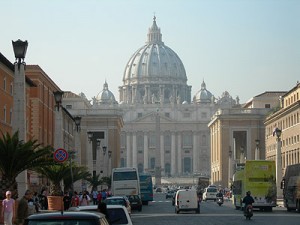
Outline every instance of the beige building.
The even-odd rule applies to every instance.
[[[273,132],[276,127],[282,130],[281,139],[281,149],[282,171],[284,172],[286,167],[293,164],[300,163],[300,99],[300,85],[298,81],[297,84],[291,90],[281,96],[281,107],[276,111],[267,117],[265,121],[266,131],[266,159],[271,160],[276,160],[276,148],[277,150],[276,136],[273,136]]]
[[[232,180],[232,176],[235,170],[235,165],[238,163],[243,163],[246,159],[250,160],[259,159],[265,159],[265,149],[264,145],[265,141],[265,132],[264,119],[268,112],[273,108],[279,106],[279,96],[285,93],[281,92],[266,92],[251,99],[241,108],[221,109],[217,110],[212,119],[208,125],[210,129],[211,139],[211,181],[212,183],[226,187],[230,186]]]

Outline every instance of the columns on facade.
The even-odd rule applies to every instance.
[[[132,139],[132,167],[137,168],[137,143],[136,132],[133,132]]]
[[[85,166],[86,164],[88,168],[88,172],[89,170],[90,172],[93,171],[93,159],[92,157],[93,153],[92,155],[93,151],[93,144],[92,140],[89,140],[87,136],[86,145],[86,149],[88,150],[84,153],[86,153],[86,161]]]
[[[176,145],[175,140],[176,142],[175,136],[175,132],[171,132],[171,174],[172,176],[176,175]]]
[[[144,132],[144,169],[146,172],[146,169],[149,169],[149,154],[148,145],[149,147],[148,142],[148,132]]]
[[[164,158],[165,154],[164,147],[164,136],[163,132],[161,132],[160,137],[160,161],[161,159],[160,164],[162,169],[166,168],[165,167],[165,162],[164,164],[165,159]],[[162,170],[163,174],[165,173],[163,171],[165,170]]]
[[[127,167],[131,167],[132,166],[131,155],[131,148],[130,133],[128,132],[126,132],[126,165]]]
[[[198,154],[199,148],[197,140],[200,140],[199,135],[198,133],[194,131],[193,134],[193,170],[192,168],[193,173],[199,170],[198,162],[199,162],[198,158]]]
[[[177,174],[180,175],[182,174],[182,133],[180,132],[178,132],[178,141],[177,156]]]

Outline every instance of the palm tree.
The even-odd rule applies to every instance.
[[[102,180],[100,176],[102,175],[99,174],[92,174],[94,175],[90,176],[85,179],[90,185],[91,187],[92,185],[92,190],[96,190],[98,186],[102,184]]]
[[[53,165],[42,166],[44,167],[35,168],[34,170],[40,174],[41,174],[47,177],[50,181],[50,191],[49,195],[52,196],[62,196],[63,194],[61,183],[61,181],[65,179],[66,177],[70,177],[70,165],[66,162],[62,163],[58,162],[55,162],[53,159],[52,164]]]
[[[73,183],[77,181],[82,179],[86,179],[86,178],[91,176],[90,172],[88,172],[87,168],[82,166],[79,166],[74,163],[72,163],[72,166],[73,180],[71,176],[68,176],[63,179],[64,183],[64,191],[67,191],[71,189],[73,192],[72,187]],[[70,170],[71,172],[71,167]]]
[[[12,191],[12,197],[16,199],[18,196],[18,188],[16,178],[20,173],[26,170],[31,170],[35,168],[44,166],[49,165],[50,157],[53,151],[53,147],[49,146],[44,147],[37,143],[37,140],[30,140],[27,142],[20,141],[18,131],[12,135],[11,137],[9,133],[3,134],[2,132],[2,138],[0,138],[0,174],[2,175],[2,179],[0,181],[0,198],[1,200],[4,196],[5,191],[10,190]]]
[[[109,190],[111,186],[111,176],[109,177],[103,177],[101,178],[101,182],[102,184],[106,184]]]

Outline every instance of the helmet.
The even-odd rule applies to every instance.
[[[248,191],[245,193],[249,196],[252,194],[250,193],[252,192]]]

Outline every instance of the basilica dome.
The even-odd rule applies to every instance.
[[[108,88],[108,85],[106,81],[105,82],[103,86],[103,90],[99,92],[97,96],[93,98],[93,102],[97,104],[115,104],[117,103],[113,94]]]
[[[189,91],[192,89],[186,84],[187,80],[186,72],[183,63],[177,54],[162,41],[162,35],[160,29],[156,23],[156,17],[154,17],[152,26],[148,29],[147,39],[146,43],[133,54],[126,65],[123,77],[123,87],[120,87],[120,92],[123,92],[125,88],[127,93],[121,94],[120,101],[129,102],[144,102],[145,104],[152,103],[154,98],[156,103],[158,101],[170,102],[179,98],[183,101],[187,101],[190,102],[191,97]]]
[[[214,101],[214,97],[211,92],[206,89],[206,85],[204,81],[203,81],[201,85],[201,89],[197,92],[193,98],[193,102],[196,103],[212,103]]]

